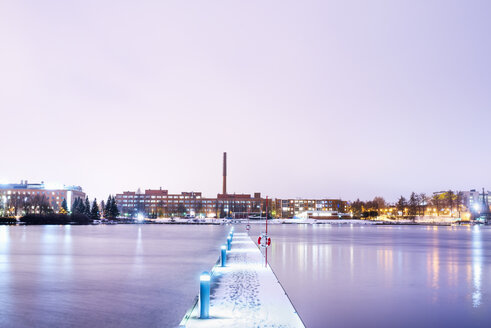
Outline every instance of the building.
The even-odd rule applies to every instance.
[[[9,211],[9,213],[16,215],[23,213],[36,213],[41,205],[56,212],[61,208],[63,200],[66,200],[68,209],[70,210],[76,198],[80,198],[85,199],[86,195],[80,186],[50,185],[43,182],[39,183],[30,183],[27,181],[22,181],[18,184],[0,184],[0,198],[4,211]]]
[[[470,212],[470,217],[474,218],[475,220],[487,223],[491,223],[491,191],[486,191],[483,187],[482,193],[474,189],[467,191],[463,192],[463,200],[464,204]]]
[[[480,212],[491,204],[491,192],[483,189],[482,193],[474,189],[463,192],[464,205],[472,212]]]
[[[218,194],[216,199],[217,199],[218,212],[220,217],[246,218],[250,216],[266,216],[266,209],[270,215],[273,209],[274,209],[273,204],[274,203],[272,199],[266,199],[262,198],[260,193],[257,192],[252,195],[250,194]],[[268,207],[265,207],[267,203]]]
[[[116,195],[116,203],[122,215],[132,217],[141,214],[152,217],[173,216],[183,215],[185,213],[193,216],[202,214],[208,216],[216,213],[217,206],[216,199],[204,198],[201,192],[183,192],[179,194],[171,194],[166,190],[160,189],[156,190],[148,189],[144,192],[138,191],[134,192],[128,191]]]
[[[167,217],[189,215],[189,216],[224,217],[228,216],[236,218],[244,218],[250,215],[260,215],[261,209],[265,212],[265,200],[261,198],[259,193],[255,193],[254,196],[246,194],[220,194],[215,198],[209,198],[203,197],[201,192],[182,192],[179,194],[171,194],[166,190],[160,189],[156,190],[148,189],[143,192],[138,191],[134,192],[130,191],[126,191],[120,194],[116,194],[116,203],[122,215],[129,217],[133,217],[139,214],[150,217]]]
[[[271,199],[268,200],[261,197],[261,193],[255,192],[253,195],[249,194],[240,194],[232,193],[234,194],[227,193],[227,153],[223,152],[223,169],[222,192],[221,194],[217,194],[217,212],[219,217],[246,218],[250,216],[266,216],[266,209],[270,214],[273,207],[273,203]]]
[[[250,215],[259,215],[266,210],[266,200],[261,197],[260,193],[248,194],[231,194],[227,193],[226,172],[226,152],[223,155],[223,169],[222,194],[217,194],[217,198],[207,198],[203,197],[201,192],[183,192],[179,194],[170,194],[168,191],[161,188],[157,190],[148,189],[144,192],[138,191],[134,192],[128,191],[116,195],[116,203],[121,213],[126,216],[133,217],[139,214],[152,217],[165,217],[186,215],[195,216],[218,217],[227,217],[244,218]]]
[[[134,192],[128,191],[116,195],[116,203],[122,215],[133,217],[139,214],[152,217],[163,217],[188,215],[193,216],[246,218],[252,216],[266,217],[266,210],[270,216],[289,218],[309,210],[322,211],[327,214],[327,210],[333,213],[347,213],[347,202],[337,199],[285,199],[287,200],[262,198],[259,192],[252,194],[227,193],[227,154],[223,153],[222,193],[217,194],[216,198],[204,198],[201,192],[183,192],[179,194],[169,194],[167,190],[160,189],[156,190],[149,189],[144,192],[138,191]]]
[[[292,218],[308,212],[319,218],[323,218],[325,216],[319,214],[325,213],[326,218],[338,217],[338,214],[347,213],[348,203],[339,199],[275,199],[276,216],[284,218]]]

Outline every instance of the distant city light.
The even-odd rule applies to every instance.
[[[145,216],[141,213],[139,213],[136,218],[138,222],[143,222],[145,218],[143,217]]]
[[[480,205],[477,203],[476,202],[473,206],[473,207],[475,211],[479,211],[480,209]]]

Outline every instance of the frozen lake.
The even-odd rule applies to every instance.
[[[268,252],[268,260],[297,309],[307,327],[412,327],[491,327],[491,227],[362,226],[314,225],[276,225],[268,227],[274,243]],[[253,234],[257,235],[260,229],[256,225],[252,225]]]
[[[198,292],[199,273],[212,267],[219,255],[219,246],[227,234],[229,227],[222,226],[146,225],[118,225],[114,226],[44,226],[14,227],[0,226],[0,327],[173,327],[177,326]]]
[[[275,225],[270,227],[273,243],[268,255],[272,267],[308,327],[491,327],[491,229],[474,227]],[[198,292],[198,276],[201,271],[210,269],[217,259],[219,248],[231,226],[161,225],[117,225],[113,226],[58,226],[0,227],[0,327],[176,327]],[[252,234],[256,238],[261,228],[254,224]],[[244,227],[236,226],[236,231],[243,231]]]

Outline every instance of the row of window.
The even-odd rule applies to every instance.
[[[116,198],[124,198],[124,199],[128,198],[132,199],[134,198],[141,199],[141,198],[148,199],[199,199],[202,197],[200,196],[188,196],[174,195],[160,196],[140,195],[117,195]]]
[[[4,191],[0,192],[1,195],[10,195],[14,194],[23,195],[38,195],[43,194],[47,195],[51,193],[51,195],[61,195],[65,193],[63,192],[54,192],[36,191],[15,191],[7,190],[9,191]]]
[[[165,200],[159,201],[161,200],[148,200],[150,201],[142,200],[123,200],[117,202],[125,204],[126,203],[163,203],[161,204],[174,203],[174,204],[183,203],[188,204],[193,203],[197,203],[196,201],[192,201],[186,200],[187,201],[178,200],[170,201],[172,200],[167,201]],[[207,202],[201,202],[204,204]],[[208,203],[212,203],[211,201]]]
[[[149,207],[156,208],[163,207],[167,207],[164,205],[165,206],[161,206],[157,204],[146,204],[142,206],[146,207],[144,208]],[[136,207],[136,205],[134,204],[123,204],[120,206],[125,207]],[[213,205],[203,205],[202,208],[214,208],[217,206]],[[190,207],[195,208],[198,206],[189,206],[189,204],[186,206],[184,207]],[[178,207],[174,205],[173,207]]]
[[[6,200],[13,198],[19,199],[24,198],[20,195],[3,195],[3,199]],[[51,196],[46,196],[46,200],[60,200],[60,197],[58,196],[54,197],[56,196],[49,197]],[[27,199],[29,198],[25,197],[24,201],[25,199],[27,202]]]

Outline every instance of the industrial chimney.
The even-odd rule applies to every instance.
[[[225,195],[227,194],[226,187],[227,168],[227,154],[225,151],[223,154],[223,194]]]

